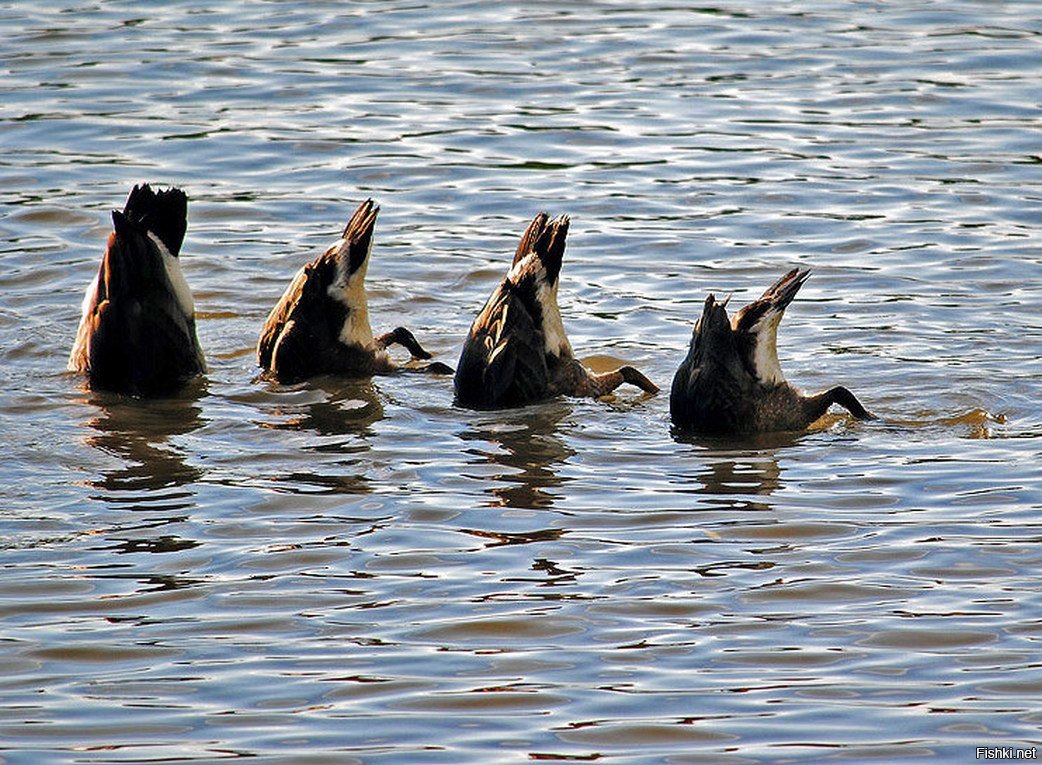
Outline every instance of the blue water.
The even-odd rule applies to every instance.
[[[14,763],[286,762],[340,763],[976,761],[976,747],[1042,745],[1042,603],[1038,583],[1042,509],[1042,19],[1034,2],[796,2],[785,4],[358,2],[0,4],[0,447],[0,761]],[[658,397],[623,388],[608,401],[562,399],[510,412],[456,410],[446,378],[406,376],[282,386],[258,380],[253,350],[262,321],[296,270],[336,239],[353,208],[368,196],[382,205],[367,283],[375,331],[406,323],[439,360],[454,364],[469,323],[504,272],[525,224],[540,209],[573,217],[559,295],[566,328],[580,358],[631,362],[665,389]],[[65,368],[84,289],[96,270],[114,209],[137,182],[184,187],[191,200],[182,267],[193,289],[209,375],[178,398],[147,403],[87,391]],[[807,433],[737,441],[675,438],[668,424],[668,387],[708,291],[742,304],[794,266],[814,269],[780,329],[780,357],[789,380],[808,391],[844,383],[882,420],[866,424],[833,413]]]

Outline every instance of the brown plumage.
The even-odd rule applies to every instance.
[[[359,377],[390,373],[399,369],[451,373],[451,368],[436,362],[427,366],[399,368],[386,353],[387,346],[396,343],[406,348],[414,359],[429,359],[430,355],[418,343],[410,331],[402,327],[374,337],[370,326],[364,281],[368,265],[379,208],[372,200],[366,200],[357,208],[345,228],[341,239],[317,258],[300,269],[265,321],[258,343],[257,354],[259,366],[280,382],[291,383],[322,374],[334,374]]]
[[[759,299],[744,307],[729,321],[726,309],[727,300],[719,303],[711,293],[705,301],[702,316],[695,325],[688,354],[674,376],[670,398],[671,419],[676,426],[706,433],[731,434],[802,430],[819,418],[835,403],[845,407],[858,419],[875,419],[848,389],[838,386],[810,396],[804,395],[785,380],[777,357],[777,329],[785,310],[809,276],[809,272],[793,269],[769,287]]]
[[[471,326],[460,357],[455,378],[456,402],[474,408],[499,408],[524,405],[560,394],[595,397],[607,394],[626,381],[648,392],[657,392],[658,388],[635,368],[627,366],[602,374],[593,374],[575,358],[565,332],[557,303],[558,282],[569,225],[567,215],[551,220],[544,211],[532,219],[515,253],[510,271],[493,293]]]
[[[179,254],[187,228],[187,195],[178,188],[155,191],[146,183],[132,188],[122,211],[112,211],[113,227],[96,277],[88,288],[83,303],[82,317],[68,363],[69,369],[84,374],[91,388],[139,396],[159,396],[173,393],[188,380],[207,371],[197,337],[192,296],[180,269]]]

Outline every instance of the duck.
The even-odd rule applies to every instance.
[[[372,199],[367,199],[357,207],[344,229],[341,238],[315,259],[301,267],[266,319],[257,344],[257,360],[264,373],[281,383],[294,383],[325,374],[353,377],[366,377],[404,370],[451,374],[453,370],[440,362],[414,367],[399,367],[390,357],[386,349],[396,343],[409,351],[412,360],[429,360],[431,356],[408,329],[401,327],[374,337],[369,318],[365,280],[373,243],[375,225],[380,208]]]
[[[660,389],[637,369],[627,366],[599,374],[592,373],[576,359],[564,328],[558,304],[558,284],[570,221],[566,214],[553,219],[544,211],[533,218],[522,237],[507,275],[495,289],[470,327],[460,355],[454,379],[455,402],[460,406],[476,409],[494,409],[516,407],[562,395],[581,397],[598,397],[606,395],[624,383],[629,383],[648,393],[657,393]]]
[[[819,418],[834,404],[844,407],[858,420],[876,419],[847,388],[840,385],[812,395],[805,395],[786,381],[778,359],[777,332],[785,311],[810,275],[810,270],[792,269],[772,284],[761,297],[741,309],[730,320],[726,308],[729,298],[719,302],[711,292],[705,300],[701,316],[695,325],[687,355],[675,373],[670,393],[670,412],[672,423],[682,429],[717,435],[749,434],[782,431],[802,431]]]
[[[153,189],[147,182],[133,186],[122,211],[112,210],[113,227],[96,276],[87,289],[82,304],[82,315],[68,363],[69,370],[84,375],[89,388],[142,397],[164,396],[175,392],[191,379],[206,373],[206,365],[196,332],[193,296],[182,272],[179,255],[187,230],[187,195],[181,188]]]

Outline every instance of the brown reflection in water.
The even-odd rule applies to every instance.
[[[461,532],[489,540],[485,546],[489,548],[512,545],[527,544],[537,542],[554,541],[560,538],[564,533],[564,529],[541,529],[528,532],[498,532],[475,529],[460,529]]]
[[[489,506],[525,509],[544,509],[552,507],[554,502],[553,494],[546,490],[561,486],[564,482],[553,469],[576,453],[555,435],[559,422],[573,411],[571,406],[563,400],[509,412],[486,422],[479,422],[472,429],[460,433],[463,440],[479,442],[480,446],[467,450],[487,462],[507,469],[492,476],[492,485],[486,490],[491,495]]]
[[[672,434],[675,442],[702,447],[701,471],[696,475],[701,486],[688,490],[693,493],[729,497],[742,496],[767,498],[783,487],[782,470],[775,455],[777,450],[793,446],[808,434],[803,432],[771,433],[740,437],[710,437],[693,434],[674,429]],[[743,508],[753,510],[770,510],[768,502],[754,500],[742,503]]]
[[[273,384],[273,390],[309,394],[309,400],[302,402],[287,399],[266,408],[273,420],[260,426],[274,429],[313,433],[324,438],[321,442],[304,447],[305,451],[334,455],[351,455],[349,459],[312,461],[305,470],[299,470],[277,477],[277,482],[283,486],[308,486],[308,493],[325,494],[363,494],[371,492],[370,480],[358,467],[364,465],[362,456],[371,449],[369,439],[373,433],[372,426],[385,417],[384,406],[371,379],[355,379],[323,376],[290,388]],[[321,473],[322,467],[331,465],[337,468],[335,473]]]
[[[191,433],[204,425],[198,400],[205,394],[205,381],[194,382],[174,398],[145,400],[112,394],[91,391],[89,401],[97,410],[97,414],[85,423],[91,431],[84,439],[85,443],[117,458],[122,463],[120,467],[103,472],[101,477],[87,483],[100,492],[91,497],[112,507],[163,513],[163,516],[106,529],[105,539],[110,539],[108,532],[135,536],[116,540],[113,544],[90,548],[122,554],[147,553],[175,553],[198,546],[198,542],[173,535],[153,533],[156,528],[185,520],[185,510],[193,505],[195,492],[188,487],[203,478],[203,470],[186,463],[184,450],[169,442],[172,437]],[[174,589],[187,585],[185,581],[164,578],[152,583],[159,589]]]
[[[322,376],[300,386],[317,394],[321,397],[306,403],[283,403],[268,409],[278,420],[264,426],[279,429],[310,431],[325,436],[352,435],[371,435],[371,425],[385,417],[383,405],[371,380],[367,379],[356,380]],[[357,446],[357,442],[353,439],[349,442]],[[337,451],[331,447],[326,451]]]
[[[157,553],[177,552],[198,547],[198,542],[170,535],[161,535],[156,537],[143,539],[139,538],[124,540],[106,548],[98,549],[108,549],[123,554],[128,554],[144,552]]]
[[[995,428],[1007,425],[1007,416],[1002,413],[993,413],[983,408],[975,408],[950,415],[945,415],[932,411],[920,411],[910,418],[889,420],[888,425],[895,427],[957,429],[962,432],[962,437],[969,439],[989,439],[995,436]]]
[[[155,509],[154,499],[165,500],[164,505],[169,507],[171,499],[180,507],[186,506],[190,492],[174,494],[168,491],[154,494],[160,490],[186,486],[200,480],[204,471],[186,463],[184,451],[168,442],[171,437],[193,432],[204,424],[198,400],[205,392],[205,382],[196,381],[175,398],[143,400],[108,393],[92,393],[90,400],[99,413],[85,424],[95,432],[85,437],[86,443],[124,461],[125,466],[104,473],[101,479],[88,482],[92,486],[113,494],[97,498],[112,502],[146,503]]]
[[[525,532],[499,532],[464,528],[459,531],[487,540],[486,548],[546,542],[558,540],[566,533],[566,529],[541,529]],[[531,581],[540,586],[548,586],[567,585],[575,582],[578,577],[578,572],[566,569],[554,561],[544,558],[534,558],[530,569],[537,574],[532,578],[520,576],[511,577],[504,580],[518,582]],[[545,596],[551,599],[564,599],[562,595]],[[498,595],[482,598],[482,600],[496,599]]]

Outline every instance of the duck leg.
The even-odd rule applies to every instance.
[[[431,358],[431,354],[422,348],[411,332],[407,329],[403,327],[398,327],[390,332],[385,333],[374,338],[374,345],[377,350],[385,350],[390,344],[397,344],[402,346],[409,351],[413,359],[425,360]]]
[[[627,365],[612,371],[597,374],[590,372],[580,365],[578,361],[573,361],[575,366],[581,373],[571,386],[571,390],[565,389],[561,391],[570,395],[582,396],[599,397],[607,395],[624,383],[628,383],[639,388],[644,392],[653,394],[659,392],[659,387],[649,380],[645,375],[635,368]]]
[[[845,408],[856,418],[860,420],[874,420],[878,418],[867,410],[854,395],[851,391],[842,386],[837,386],[820,393],[809,397],[804,401],[810,418],[807,422],[812,422],[825,413],[832,404],[837,404]]]
[[[646,393],[654,394],[659,392],[660,388],[649,379],[641,372],[632,366],[627,365],[620,368],[617,372],[621,376],[622,382],[636,386]]]
[[[431,358],[431,354],[421,347],[411,332],[403,327],[398,327],[391,331],[378,336],[374,338],[375,349],[379,351],[385,350],[390,344],[397,344],[402,346],[411,353],[412,360],[426,360]],[[400,367],[401,371],[437,374],[454,374],[454,369],[441,362],[433,362],[425,365]]]
[[[433,374],[452,375],[455,373],[455,369],[442,362],[437,361],[419,366],[406,366],[398,368],[402,371],[407,372]]]

